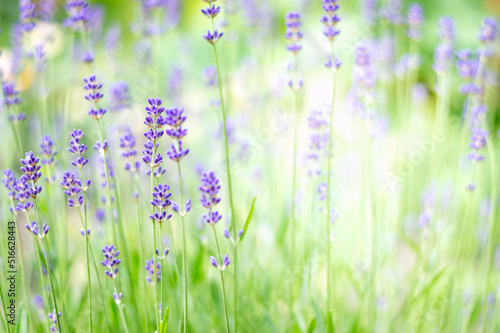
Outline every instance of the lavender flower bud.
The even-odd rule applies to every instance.
[[[107,276],[111,278],[111,279],[115,279],[118,273],[118,266],[121,262],[121,260],[117,258],[120,253],[113,244],[109,245],[105,245],[102,251],[104,255],[105,259],[101,262],[102,265],[107,268],[105,272]]]

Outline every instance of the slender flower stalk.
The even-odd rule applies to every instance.
[[[208,4],[208,7],[202,10],[202,12],[206,17],[210,19],[211,27],[203,37],[208,43],[212,45],[214,59],[217,75],[218,84],[219,88],[220,102],[222,117],[223,133],[225,153],[226,170],[226,174],[228,185],[231,225],[234,239],[237,237],[236,219],[233,201],[232,184],[229,156],[228,134],[227,129],[224,97],[218,58],[216,44],[223,35],[223,32],[219,32],[215,29],[214,18],[220,13],[220,7],[213,4],[217,0],[202,0]],[[238,325],[237,312],[238,287],[237,280],[237,248],[235,245],[233,257],[234,265],[234,296],[233,300],[234,306],[234,332],[237,333]]]
[[[163,160],[162,154],[158,153],[159,143],[156,142],[163,136],[164,132],[161,128],[167,124],[166,119],[162,115],[166,109],[162,106],[162,100],[158,98],[150,98],[146,107],[147,115],[144,122],[148,129],[143,135],[149,140],[144,145],[145,149],[142,151],[143,155],[143,161],[150,169],[146,172],[150,176],[151,194],[151,212],[150,216],[153,226],[153,258],[154,274],[156,277],[157,271],[157,262],[156,253],[157,249],[156,222],[160,223],[165,220],[171,218],[170,214],[168,218],[166,208],[171,203],[167,199],[158,201],[154,193],[161,193],[163,198],[164,193],[169,190],[162,186],[155,189],[155,179],[161,176],[166,171],[160,167]],[[157,284],[154,284],[156,325],[156,329],[159,333],[161,320],[160,315],[158,291]],[[157,207],[161,212],[155,211]]]
[[[219,179],[216,177],[214,172],[210,172],[208,173],[203,173],[201,180],[201,185],[199,188],[201,192],[201,196],[200,201],[202,205],[208,211],[203,216],[204,221],[213,227],[214,238],[216,245],[218,260],[212,256],[210,258],[210,263],[220,271],[221,286],[223,299],[226,329],[226,333],[230,333],[226,296],[224,277],[223,273],[230,262],[227,252],[223,258],[222,258],[216,230],[215,225],[221,220],[222,216],[218,211],[214,211],[215,206],[222,200],[218,196],[221,187]],[[218,262],[222,262],[220,266]]]
[[[184,207],[183,192],[183,185],[180,161],[189,153],[189,149],[182,149],[182,140],[187,134],[187,129],[181,127],[187,118],[183,114],[184,109],[175,107],[166,110],[166,115],[165,117],[167,124],[170,128],[165,133],[172,138],[176,142],[171,145],[171,150],[167,152],[167,156],[173,161],[177,163],[177,167],[179,184],[180,206],[175,203],[173,206],[174,211],[178,212],[181,217],[183,245],[183,257],[182,261],[183,275],[183,282],[184,314],[183,316],[184,332],[187,332],[188,316],[187,263],[187,258],[185,222],[185,217],[191,207],[191,198],[186,203],[186,207]]]
[[[322,0],[323,5],[322,7],[325,13],[320,20],[325,25],[323,33],[330,43],[331,53],[331,57],[325,65],[333,73],[332,80],[332,94],[329,124],[328,137],[327,172],[326,175],[327,179],[325,207],[326,231],[326,268],[327,272],[326,285],[326,318],[330,317],[330,308],[331,284],[330,279],[330,254],[331,250],[330,241],[331,234],[330,233],[330,215],[329,217],[330,207],[331,165],[333,138],[333,122],[334,114],[335,92],[335,74],[338,70],[341,64],[337,58],[334,58],[334,39],[340,32],[336,27],[337,22],[341,19],[335,14],[339,7],[336,0]]]
[[[299,29],[301,25],[301,17],[300,13],[294,12],[290,12],[285,15],[285,20],[286,32],[284,37],[290,43],[285,47],[292,55],[292,62],[291,66],[292,76],[287,83],[293,93],[293,102],[294,114],[297,115],[299,107],[298,106],[298,92],[302,86],[302,79],[298,78],[297,69],[297,54],[303,47],[299,44],[303,36]],[[292,176],[292,185],[291,192],[289,229],[290,239],[290,274],[293,270],[293,266],[294,250],[295,246],[294,241],[295,215],[296,175],[297,142],[298,128],[298,119],[294,121],[293,143]],[[289,296],[288,298],[289,314],[292,319],[293,313],[293,284],[292,279],[289,279]]]
[[[78,213],[83,205],[84,216],[81,222],[83,227],[82,234],[85,238],[86,263],[87,267],[88,294],[89,300],[89,317],[90,331],[93,332],[92,317],[92,291],[90,273],[90,257],[89,253],[90,249],[90,229],[88,225],[87,210],[87,192],[91,184],[91,179],[85,181],[83,170],[83,167],[88,163],[88,159],[83,157],[88,148],[82,141],[84,134],[81,129],[74,129],[71,133],[70,148],[69,146],[68,151],[76,156],[75,160],[70,163],[79,170],[81,179],[77,179],[73,173],[66,171],[63,176],[61,186],[65,189],[64,192],[68,197],[68,206],[78,208]],[[83,196],[79,193],[83,192]]]
[[[123,324],[124,324],[125,332],[129,332],[126,320],[123,311],[121,303],[122,302],[123,294],[118,292],[115,279],[117,278],[119,270],[118,266],[121,262],[121,259],[118,259],[120,252],[113,244],[109,245],[105,245],[102,249],[104,256],[104,260],[100,262],[106,268],[105,273],[113,282],[114,293],[113,294],[113,298],[119,309]]]
[[[34,221],[30,224],[26,224],[26,228],[35,236],[41,240],[44,262],[49,280],[51,295],[56,313],[59,313],[56,298],[54,285],[52,277],[52,271],[49,259],[49,253],[45,241],[45,237],[49,231],[49,227],[45,222],[40,230],[37,223],[41,223],[39,219],[37,197],[42,191],[42,186],[35,185],[42,175],[40,171],[41,167],[39,164],[40,159],[34,156],[35,155],[31,152],[25,154],[25,159],[21,160],[22,165],[21,170],[24,174],[22,177],[26,180],[26,182],[31,184],[29,190],[29,195],[33,200],[33,205],[36,217],[36,221]],[[58,320],[57,325],[60,333],[62,332],[60,323]]]
[[[22,113],[16,113],[16,107],[21,104],[22,100],[19,96],[19,91],[15,89],[14,85],[10,83],[2,82],[0,77],[0,83],[2,83],[2,88],[4,103],[8,113],[8,119],[11,125],[20,157],[22,157],[24,151],[21,133],[20,129],[20,125],[25,121],[26,115]]]

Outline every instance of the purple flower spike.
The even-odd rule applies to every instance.
[[[407,34],[410,39],[416,40],[421,38],[421,27],[424,19],[422,7],[417,3],[412,3],[409,8],[407,21],[408,25],[408,29]]]
[[[66,5],[66,9],[68,14],[68,18],[64,21],[64,25],[74,30],[84,27],[87,22],[89,21],[90,17],[88,13],[89,5],[85,1],[77,0],[68,0]]]
[[[105,245],[102,251],[104,254],[105,259],[100,263],[108,269],[105,271],[106,275],[112,279],[115,279],[118,273],[118,266],[121,262],[121,260],[117,258],[120,253],[113,244],[109,245]]]
[[[148,273],[151,276],[146,276],[146,281],[152,284],[153,284],[154,272],[154,258],[151,259],[146,261],[146,265],[145,268]],[[161,281],[161,263],[157,261],[156,266],[156,283],[160,283]]]
[[[57,315],[56,316],[56,311],[57,310],[53,309],[53,312],[48,314],[48,317],[51,323],[51,324],[50,328],[51,332],[59,332],[58,327],[58,318],[61,317],[61,312],[57,313]]]
[[[42,174],[38,171],[42,168],[38,164],[40,160],[39,158],[34,156],[34,155],[31,151],[25,154],[25,159],[22,159],[21,162],[23,165],[20,169],[24,174],[25,179],[29,182],[31,182],[33,186],[38,181]]]
[[[132,105],[132,99],[130,91],[127,83],[122,81],[123,82],[117,82],[111,85],[110,92],[110,101],[111,105],[110,110],[115,112],[124,110],[129,109]]]
[[[476,127],[472,129],[472,133],[471,133],[469,146],[472,150],[468,155],[469,160],[474,163],[476,163],[484,160],[484,155],[479,154],[479,150],[485,147],[487,142],[488,131],[481,129],[483,128]]]
[[[289,43],[286,47],[286,49],[295,55],[303,48],[299,43],[303,37],[302,33],[299,30],[301,23],[301,18],[300,13],[294,12],[290,12],[285,15],[285,25],[286,29],[285,38]]]
[[[84,89],[88,91],[88,94],[84,96],[88,101],[92,102],[95,104],[99,102],[104,96],[100,91],[103,86],[103,84],[97,81],[96,76],[91,74],[88,78],[84,78],[85,86],[84,84]],[[92,110],[93,114],[89,113],[93,118],[95,113],[97,115],[101,114],[101,118],[107,110],[98,110],[100,111]]]
[[[220,33],[216,30],[214,30],[214,32],[207,31],[207,34],[204,34],[203,37],[207,42],[213,45],[218,42],[219,39],[223,36],[223,32],[220,32]]]
[[[231,239],[231,237],[228,229],[224,229],[224,232],[223,233],[226,238]]]

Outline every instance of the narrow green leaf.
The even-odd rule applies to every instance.
[[[253,214],[254,207],[257,196],[255,196],[252,203],[250,210],[246,219],[242,234],[240,238],[240,240],[243,240],[244,237],[248,228],[251,218]]]
[[[312,318],[309,324],[307,329],[307,333],[313,333],[316,327],[316,319],[314,318]]]
[[[326,326],[327,330],[327,333],[333,333],[334,331],[334,327],[333,322],[332,315],[331,311],[328,311],[327,321]]]
[[[169,307],[167,307],[165,311],[163,319],[161,323],[161,327],[160,329],[161,333],[166,333],[167,331],[168,322],[169,316]]]

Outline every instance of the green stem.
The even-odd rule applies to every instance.
[[[225,289],[225,285],[224,280],[223,271],[224,270],[220,269],[221,280],[221,284],[223,299],[224,309],[226,328],[226,332],[228,333],[230,332],[229,325],[228,314],[226,298]],[[213,228],[214,236],[217,248],[219,263],[223,263],[223,259],[221,255],[220,250],[219,244],[217,236],[215,229],[215,225],[214,223]]]
[[[125,331],[127,333],[129,332],[128,328],[123,311],[121,304],[117,304],[119,309],[122,320],[124,325]],[[119,294],[117,290],[115,281],[113,280],[114,291],[117,297],[118,297]]]
[[[225,156],[226,172],[228,184],[229,198],[231,214],[231,224],[233,236],[233,239],[237,239],[237,230],[236,223],[234,206],[233,202],[232,185],[230,168],[229,157],[229,148],[227,136],[226,119],[224,102],[221,78],[216,48],[215,44],[212,44],[213,48],[213,53],[216,67],[218,82],[222,116]],[[237,311],[237,297],[238,293],[237,291],[236,272],[235,277],[234,304],[234,314],[235,312],[234,325],[235,333],[237,332],[237,319],[236,315]],[[237,264],[237,251],[235,246],[234,248],[234,254],[233,263],[236,270]],[[214,29],[213,17],[212,20],[212,33]]]
[[[47,248],[44,237],[41,241],[42,242],[43,250],[45,254],[44,258],[45,258],[46,269],[47,269],[51,291],[54,304],[54,307],[56,311],[56,316],[59,312],[55,295],[54,282],[53,284],[52,273],[49,258],[49,254]],[[58,326],[59,332],[62,332],[60,320],[57,320],[57,324]]]
[[[91,280],[90,273],[89,250],[89,235],[87,234],[88,226],[87,213],[87,209],[86,190],[83,191],[84,199],[84,224],[85,246],[86,256],[87,272],[87,276],[89,288],[88,287],[89,306],[89,310],[90,332],[94,331],[93,330],[92,319],[92,303]],[[82,181],[82,185],[85,186],[85,181],[83,172],[83,168],[80,168],[80,172]],[[80,211],[80,208],[77,209]]]
[[[10,333],[11,332],[10,327],[8,321],[9,321],[7,315],[6,308],[4,300],[2,288],[0,283],[0,298],[2,306],[2,310],[4,314],[5,318],[4,316],[5,322],[5,326],[7,327],[7,331]]]
[[[188,311],[187,284],[187,261],[186,238],[184,213],[183,188],[182,176],[181,172],[180,161],[177,161],[179,183],[180,203],[180,211],[182,227],[183,247],[183,263],[182,261],[183,269],[183,282],[184,286],[183,290],[184,302],[184,332],[187,333]]]
[[[160,332],[160,322],[158,308],[158,293],[156,280],[157,274],[157,262],[156,247],[157,249],[156,240],[156,221],[152,219],[153,229],[153,255],[154,273],[153,280],[155,299],[155,308],[156,328],[157,332]],[[150,181],[151,191],[151,200],[155,199],[153,196],[154,186],[154,167],[151,167]],[[153,142],[152,157],[153,161],[156,153],[156,142]],[[152,214],[154,214],[155,210],[154,206],[152,206]]]

